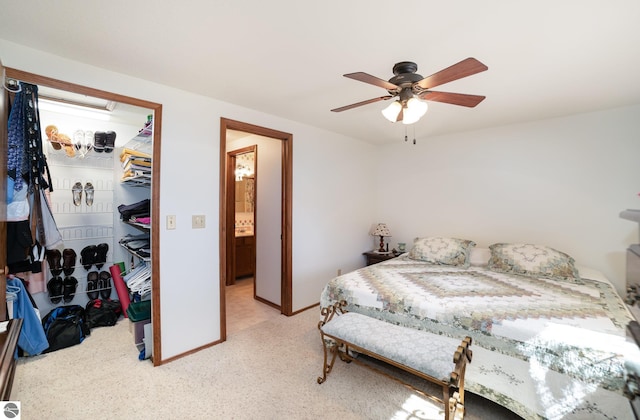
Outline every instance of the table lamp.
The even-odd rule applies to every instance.
[[[390,231],[389,229],[385,223],[378,223],[372,233],[372,236],[380,236],[380,248],[376,251],[382,253],[386,252],[384,246],[384,237],[388,237],[392,235],[390,235]]]

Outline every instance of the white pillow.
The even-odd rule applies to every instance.
[[[475,242],[464,239],[440,237],[427,237],[425,238],[416,238],[412,247],[408,255],[411,259],[423,261],[433,264],[469,267],[469,250],[475,246]]]

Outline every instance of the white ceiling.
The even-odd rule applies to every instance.
[[[387,122],[379,112],[389,103],[385,101],[338,113],[329,112],[334,108],[387,94],[384,89],[342,77],[344,73],[362,71],[383,79],[392,78],[392,66],[399,61],[416,61],[420,75],[427,76],[470,56],[489,66],[488,71],[440,86],[434,90],[484,95],[488,97],[474,109],[432,102],[427,115],[409,129],[409,136],[422,139],[435,135],[527,121],[640,103],[640,2],[636,0],[543,0],[535,1],[463,0],[455,1],[407,0],[400,2],[373,0],[328,0],[313,2],[294,0],[175,1],[159,0],[114,0],[109,2],[22,0],[0,5],[0,38],[99,67],[161,83],[375,143],[395,142],[404,137],[405,125]]]

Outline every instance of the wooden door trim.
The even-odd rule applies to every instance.
[[[44,86],[66,91],[150,109],[154,112],[153,125],[152,185],[151,190],[152,197],[151,210],[151,249],[152,279],[152,307],[153,351],[153,365],[158,366],[163,364],[161,346],[160,281],[160,222],[159,218],[160,186],[162,104],[84,86],[20,70],[6,67],[6,77],[40,86]]]
[[[3,279],[0,283],[0,322],[7,319],[6,297],[7,256],[6,247],[7,222],[6,183],[3,179],[0,183],[0,240],[2,250],[0,258],[0,275]],[[0,157],[0,173],[7,174],[8,154],[7,156],[8,140],[8,132],[7,128],[9,104],[9,93],[4,87],[0,93]],[[4,67],[0,60],[0,74],[4,74]],[[3,87],[6,80],[3,80]]]
[[[288,133],[222,117],[220,121],[220,208],[219,212],[220,230],[219,240],[220,258],[220,295],[221,341],[226,341],[226,305],[225,292],[227,271],[227,254],[226,250],[227,238],[233,231],[233,224],[227,220],[228,195],[227,172],[226,132],[230,129],[267,137],[282,141],[282,183],[281,204],[282,214],[281,223],[282,227],[281,256],[281,313],[287,316],[293,315],[292,306],[292,147],[293,135]]]

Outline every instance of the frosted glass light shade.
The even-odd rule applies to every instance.
[[[396,122],[397,120],[398,115],[402,109],[402,104],[398,101],[393,101],[390,105],[381,111],[384,117],[391,122]]]
[[[411,98],[407,101],[407,105],[404,111],[403,116],[403,124],[407,125],[412,124],[418,121],[426,112],[428,108],[428,104],[427,103],[416,98]]]

